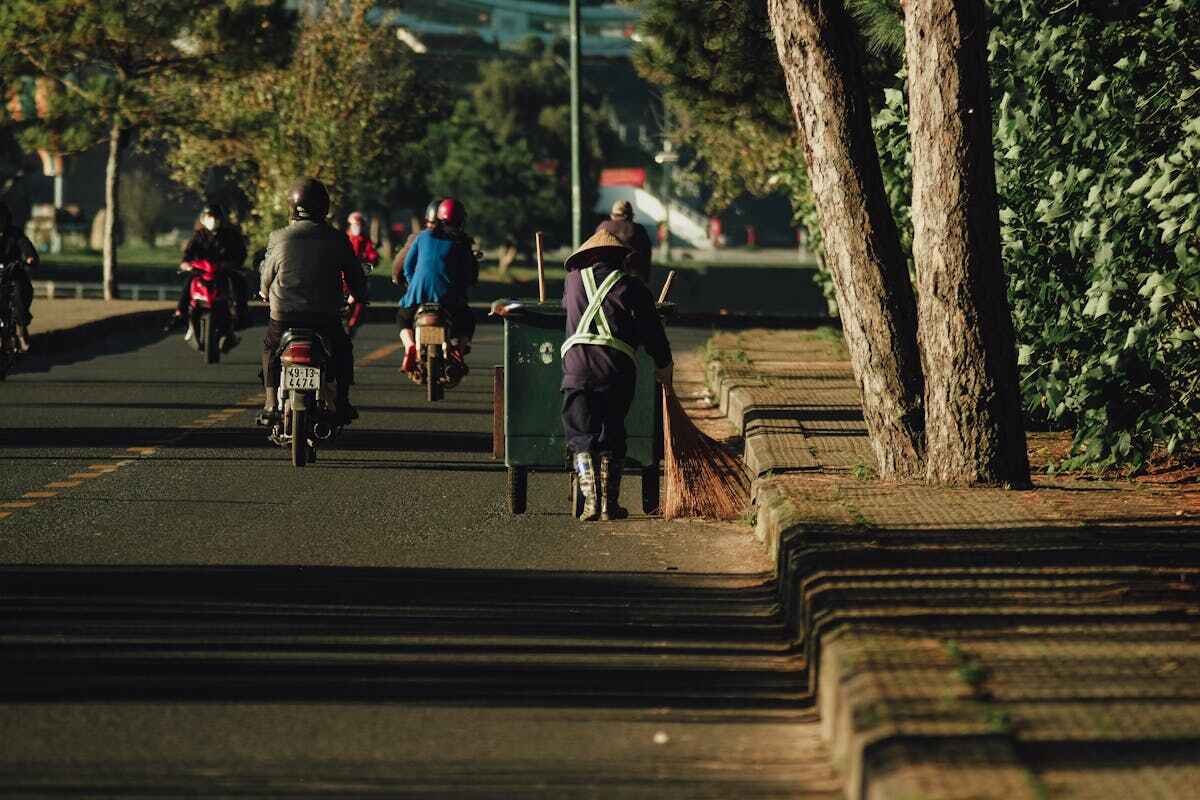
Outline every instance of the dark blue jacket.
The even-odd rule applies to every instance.
[[[670,345],[649,289],[637,278],[627,275],[615,284],[604,300],[602,309],[614,335],[635,349],[644,346],[657,367],[662,368],[673,363]],[[563,358],[564,377],[561,385],[563,389],[605,390],[616,384],[632,383],[636,378],[636,364],[625,354],[612,348],[596,345],[577,345],[570,348]],[[589,303],[579,270],[567,272],[564,288],[563,306],[567,314],[566,334],[573,335]],[[595,265],[594,276],[598,286],[616,267],[600,263]]]
[[[404,260],[403,273],[409,287],[400,302],[401,307],[412,307],[424,303],[437,303],[453,306],[461,306],[467,304],[466,291],[472,281],[474,260],[469,248],[440,229],[422,231],[412,243]]]

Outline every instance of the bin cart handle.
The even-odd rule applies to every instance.
[[[544,233],[538,230],[535,234],[536,255],[538,276],[539,298],[540,303],[546,303],[546,291],[543,245]]]
[[[658,304],[666,303],[676,274],[676,270],[670,270],[670,271],[662,288],[658,300]]]

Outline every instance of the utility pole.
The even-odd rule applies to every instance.
[[[572,207],[572,248],[577,249],[581,243],[582,211],[581,207],[580,158],[581,147],[580,138],[580,19],[579,0],[570,0],[570,71],[571,179]]]
[[[662,150],[655,155],[655,161],[663,167],[661,198],[664,211],[663,223],[665,228],[665,234],[659,245],[659,258],[664,264],[670,259],[670,207],[672,192],[673,169],[672,165],[678,161],[679,155],[674,149],[670,137],[671,132],[669,113],[664,104],[663,135]]]

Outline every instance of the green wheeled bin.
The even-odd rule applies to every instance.
[[[563,374],[560,350],[565,340],[566,314],[559,302],[510,301],[504,321],[504,363],[496,378],[497,411],[494,417],[494,451],[499,457],[501,448],[508,474],[508,504],[512,514],[520,514],[526,511],[528,479],[531,473],[571,471],[570,458],[561,421],[562,397],[560,388]],[[627,440],[626,475],[632,466],[640,472],[643,513],[656,513],[660,505],[660,462],[662,455],[662,396],[655,380],[653,362],[643,349],[638,352],[636,393],[627,420]],[[580,501],[572,479],[570,505],[573,510]]]

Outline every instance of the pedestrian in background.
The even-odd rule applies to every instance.
[[[612,206],[610,218],[601,222],[596,228],[596,232],[604,231],[612,235],[623,245],[634,251],[635,257],[630,266],[630,272],[648,286],[650,282],[651,258],[652,243],[644,227],[634,221],[634,211],[631,203],[626,200],[617,200]]]

